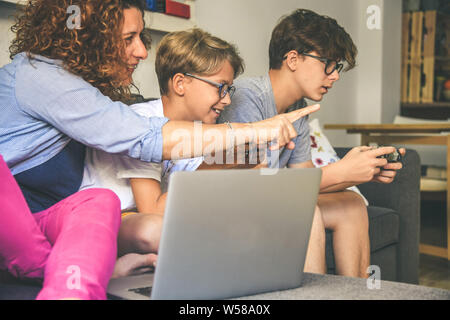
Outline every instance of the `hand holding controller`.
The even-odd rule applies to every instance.
[[[384,166],[380,168],[380,172],[375,175],[373,181],[384,183],[390,183],[394,180],[397,171],[403,167],[402,159],[405,154],[406,150],[403,148],[395,148],[394,152],[389,153],[378,156],[377,158],[386,159],[388,163]]]
[[[382,155],[378,158],[384,158],[389,162],[387,163],[401,162],[402,158],[402,156],[398,148],[394,152],[387,154]]]

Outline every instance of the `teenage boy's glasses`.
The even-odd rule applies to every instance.
[[[298,53],[305,56],[311,57],[320,61],[324,63],[325,65],[325,74],[329,76],[330,75],[331,75],[336,69],[338,73],[340,73],[343,67],[343,63],[339,63],[335,60],[332,60],[322,57],[311,55],[306,53],[302,53]],[[287,58],[287,54],[283,59],[283,60]]]
[[[226,83],[222,84],[213,81],[200,77],[193,75],[189,73],[184,73],[184,75],[203,81],[208,83],[218,88],[219,89],[219,93],[220,99],[223,99],[227,94],[227,92],[230,96],[230,100],[231,99],[236,89],[235,87],[227,84]]]

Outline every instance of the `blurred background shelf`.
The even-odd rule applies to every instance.
[[[23,1],[13,0],[0,0],[0,2],[6,2],[10,3],[19,4],[21,1],[23,4]]]
[[[401,103],[401,115],[407,117],[435,120],[446,120],[450,118],[450,102],[433,102],[429,103]]]
[[[402,68],[401,101],[404,103],[416,104],[417,103],[429,104],[435,101],[445,101],[444,88],[444,83],[450,79],[450,16],[446,13],[435,10],[424,11],[404,12],[402,18]]]
[[[146,27],[151,30],[166,33],[184,30],[192,28],[196,26],[195,17],[195,9],[194,0],[189,0],[184,3],[190,5],[191,14],[191,18],[187,19],[156,12],[149,11],[145,11],[144,19]],[[0,0],[0,2],[5,2],[14,4],[21,5],[25,4],[28,0]]]
[[[165,33],[184,30],[192,28],[196,26],[193,13],[193,6],[191,6],[191,18],[187,19],[156,12],[146,11],[144,17],[145,25],[148,29]]]

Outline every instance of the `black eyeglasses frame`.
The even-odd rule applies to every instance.
[[[318,56],[317,56],[302,52],[298,52],[298,54],[310,57],[318,60],[324,63],[325,64],[325,68],[324,71],[327,76],[331,75],[335,70],[337,70],[339,74],[342,70],[344,65],[335,60],[330,59]],[[331,72],[327,72],[328,69],[331,63],[335,63],[335,64],[332,71]],[[287,57],[287,55],[286,54],[283,58],[284,61]]]
[[[235,87],[226,83],[219,83],[188,73],[184,73],[185,76],[187,76],[203,81],[212,85],[218,88],[219,90],[219,95],[220,99],[222,99],[226,96],[227,92],[230,96],[230,100],[232,97],[236,89]]]

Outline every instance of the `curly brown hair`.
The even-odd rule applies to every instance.
[[[113,100],[127,100],[130,95],[130,88],[122,85],[121,75],[126,65],[124,59],[125,45],[121,35],[124,17],[123,10],[133,7],[137,8],[144,14],[144,4],[139,0],[30,0],[17,15],[15,24],[10,28],[16,35],[9,49],[11,60],[16,55],[25,51],[30,59],[35,55],[40,55],[52,59],[61,60],[66,70],[81,77]],[[69,28],[67,22],[71,14],[68,8],[72,5],[79,6],[81,22],[80,28]],[[150,47],[150,36],[145,29],[141,36],[146,49]]]

